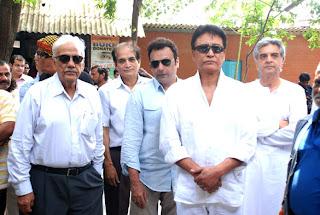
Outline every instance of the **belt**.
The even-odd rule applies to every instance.
[[[79,167],[61,168],[56,168],[48,167],[40,165],[33,165],[32,163],[32,168],[46,172],[55,174],[59,174],[69,176],[74,176],[80,174],[91,167],[92,166],[92,162],[91,162],[86,165],[87,166]]]

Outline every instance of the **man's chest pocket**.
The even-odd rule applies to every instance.
[[[81,121],[81,125],[80,130],[81,128],[81,134],[91,137],[95,137],[95,130],[98,123],[98,118],[96,114],[90,111],[85,111],[83,117]]]
[[[152,103],[154,104],[145,105],[144,110],[144,120],[146,125],[149,126],[159,126],[160,121],[162,112],[162,105],[160,104]]]

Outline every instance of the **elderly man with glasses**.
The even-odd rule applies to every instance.
[[[19,89],[20,102],[22,101],[28,89],[36,83],[47,78],[52,76],[56,71],[56,66],[55,66],[53,57],[52,48],[53,44],[57,41],[58,37],[55,35],[49,35],[45,37],[38,40],[37,43],[38,48],[34,56],[35,65],[38,72],[37,76],[36,77],[33,81],[27,83],[21,86],[20,91]]]
[[[25,96],[17,116],[16,126],[13,134],[8,157],[9,180],[12,184],[18,197],[19,210],[24,214],[32,213],[38,215],[56,215],[79,214],[102,215],[102,204],[103,182],[101,175],[104,156],[104,148],[102,134],[102,115],[99,95],[95,87],[78,79],[81,72],[81,64],[84,58],[85,45],[81,39],[68,35],[62,35],[54,44],[52,49],[57,72],[51,77],[31,87]]]

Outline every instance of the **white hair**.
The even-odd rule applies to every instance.
[[[60,46],[65,44],[69,42],[72,42],[75,46],[78,51],[82,57],[84,57],[85,49],[86,48],[83,40],[80,38],[76,36],[68,35],[63,35],[58,38],[58,39],[53,45],[52,50],[54,59],[56,56],[57,58],[57,51]]]
[[[286,52],[285,47],[282,41],[276,38],[267,37],[265,38],[264,38],[257,43],[254,49],[254,57],[257,61],[258,57],[258,53],[261,48],[270,44],[278,46],[280,50],[280,54],[283,60],[285,60]]]

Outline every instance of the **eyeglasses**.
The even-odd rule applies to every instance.
[[[72,57],[73,62],[76,64],[78,64],[82,62],[83,58],[84,57],[76,55],[74,56],[65,55],[61,55],[54,58],[58,58],[60,62],[61,61],[63,63],[67,63],[69,62],[71,57]]]
[[[159,65],[161,61],[162,65],[166,66],[166,67],[171,65],[171,63],[174,59],[174,58],[170,60],[170,59],[155,60],[151,61],[150,65],[151,65],[152,68],[157,68]]]
[[[213,53],[217,54],[222,52],[226,49],[225,48],[219,45],[213,45],[211,46],[207,44],[204,44],[197,46],[193,49],[196,50],[202,53],[207,53],[211,50],[210,49],[214,52]]]
[[[43,56],[45,56],[45,58],[49,58],[50,57],[47,53],[43,52],[39,52],[39,51],[35,53],[35,56],[39,58],[39,59]]]

